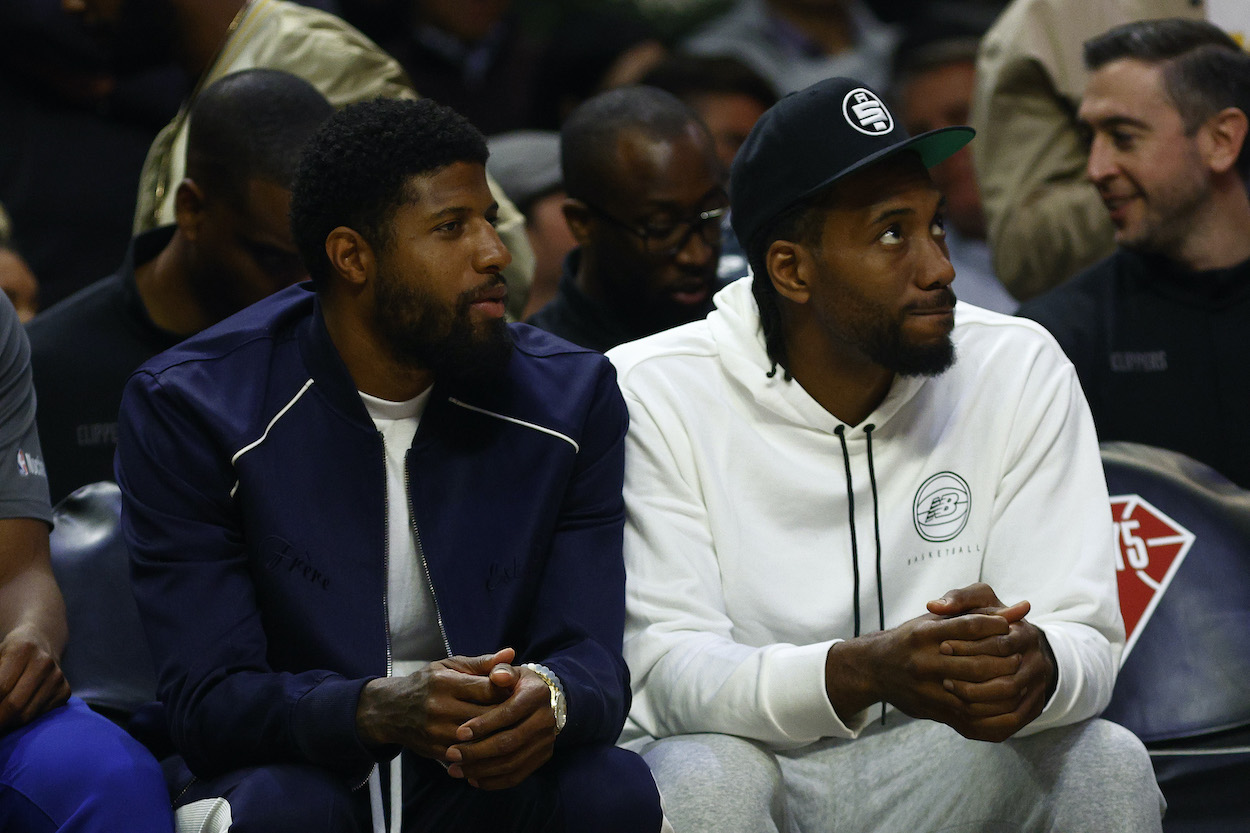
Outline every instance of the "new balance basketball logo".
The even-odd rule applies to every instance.
[[[916,531],[924,539],[933,542],[949,541],[963,531],[969,517],[971,505],[970,487],[963,478],[952,472],[942,472],[927,479],[917,491],[913,506],[913,514]]]
[[[849,124],[858,131],[867,135],[882,135],[890,132],[893,127],[892,116],[884,104],[874,93],[864,88],[857,88],[846,95],[843,102],[844,116]]]
[[[924,523],[930,524],[937,520],[955,514],[959,505],[959,494],[952,492],[944,492],[932,497]]]

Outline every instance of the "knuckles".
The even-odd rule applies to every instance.
[[[908,654],[901,664],[902,669],[904,673],[908,678],[915,679],[919,678],[923,672],[922,663],[916,654]]]
[[[497,744],[500,755],[511,755],[517,752],[522,746],[520,740],[514,732],[506,732],[497,736]]]

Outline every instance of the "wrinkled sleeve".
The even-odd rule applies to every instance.
[[[611,366],[605,362],[593,402],[587,414],[574,472],[566,487],[534,613],[533,632],[534,654],[560,678],[568,702],[568,722],[556,741],[560,747],[584,743],[613,743],[619,734],[630,705],[629,676],[621,651],[624,622],[624,568],[622,553],[624,447],[628,418]]]
[[[0,518],[31,518],[51,522],[48,484],[36,427],[36,399],[32,379],[30,347],[24,330],[8,297],[0,297]]]
[[[631,423],[627,445],[625,550],[627,573],[627,616],[625,654],[633,676],[634,704],[630,717],[640,730],[654,737],[700,732],[717,732],[755,739],[775,748],[800,747],[823,737],[854,737],[868,719],[864,712],[848,727],[834,712],[825,688],[825,658],[835,639],[807,645],[779,644],[752,646],[736,641],[724,601],[715,540],[711,532],[683,420],[658,420],[651,407],[665,408],[664,398],[626,392]]]
[[[353,777],[363,777],[376,759],[356,735],[355,710],[365,679],[348,679],[325,670],[292,674],[273,671],[267,660],[267,641],[245,550],[241,520],[231,497],[233,470],[229,459],[188,399],[142,370],[126,384],[120,416],[116,476],[123,495],[122,524],[132,558],[132,584],[158,674],[158,694],[165,706],[172,739],[196,775],[207,775],[247,765],[284,762],[317,764]]]
[[[1075,372],[1048,335],[1027,372],[1030,376],[1028,400],[1017,407],[1011,430],[1009,453],[996,498],[983,578],[1006,604],[1026,599],[1033,605],[1027,619],[1045,631],[1059,670],[1056,690],[1040,716],[1019,734],[1026,735],[1048,728],[1073,723],[1097,715],[1110,700],[1125,639],[1118,599],[1113,534],[1107,491],[1092,420]]]

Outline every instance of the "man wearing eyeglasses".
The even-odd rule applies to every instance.
[[[632,87],[609,91],[584,102],[567,119],[561,133],[562,168],[568,199],[563,212],[579,247],[567,256],[557,296],[527,322],[583,346],[600,351],[704,316],[712,309],[711,296],[716,289],[722,225],[728,209],[725,175],[710,134],[692,109],[670,94],[648,87]]]

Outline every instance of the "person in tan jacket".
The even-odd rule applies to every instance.
[[[412,98],[418,96],[400,65],[363,34],[334,15],[285,0],[153,0],[170,22],[168,35],[175,43],[175,52],[188,76],[197,79],[194,90],[174,119],[155,138],[142,169],[134,225],[135,234],[173,222],[175,189],[183,176],[188,114],[200,90],[229,73],[255,68],[284,70],[307,80],[336,107],[377,97]],[[510,285],[509,309],[516,317],[524,307],[533,271],[533,258],[524,230],[524,217],[492,182],[492,190],[500,205],[499,232],[514,259],[506,275]],[[63,9],[110,28],[122,28],[136,15],[157,16],[149,4],[128,0],[62,0]]]

